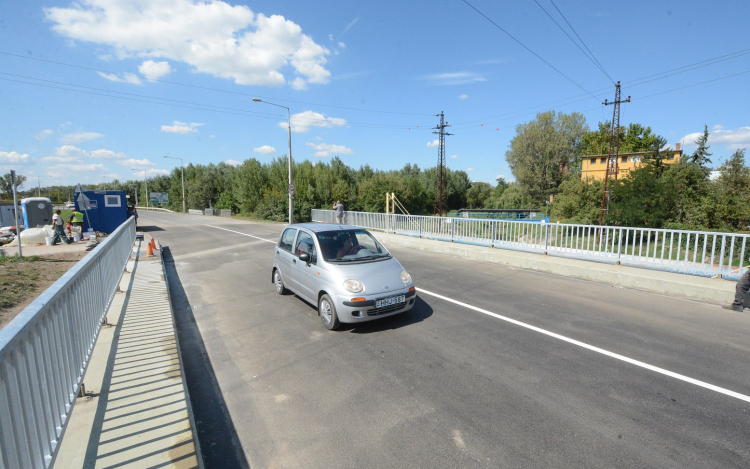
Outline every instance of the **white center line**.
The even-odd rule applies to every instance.
[[[252,235],[220,227],[211,225],[203,225],[205,226],[212,227],[218,229],[227,231],[245,236],[251,237],[260,240],[276,244],[276,241],[262,238]]]
[[[661,368],[636,360],[572,339],[550,331],[485,310],[432,292],[419,288],[419,292],[432,296],[504,321],[535,331],[566,342],[631,364],[686,382],[735,398],[748,402],[750,402],[750,396],[732,391],[724,388]]]

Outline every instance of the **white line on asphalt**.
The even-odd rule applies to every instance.
[[[222,230],[223,230],[250,237],[258,239],[264,241],[276,244],[276,241],[270,240],[269,240],[252,235],[244,233],[237,231],[227,229],[216,226],[210,225],[204,225],[206,226],[216,228]]]
[[[546,335],[595,352],[632,364],[667,376],[693,384],[719,393],[745,401],[750,403],[750,396],[742,394],[717,386],[683,375],[611,352],[561,335],[553,332],[494,313],[432,292],[417,288],[419,292],[429,295],[510,323],[541,333]]]

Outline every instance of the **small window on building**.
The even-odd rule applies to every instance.
[[[121,199],[119,195],[105,195],[105,207],[121,207]]]
[[[666,159],[670,160],[674,159],[674,155],[668,155]]]
[[[601,162],[602,164],[606,163],[606,158],[601,158],[600,160],[600,164]]]
[[[641,161],[641,157],[639,156],[636,156],[632,157],[632,162],[637,163],[639,163]]]
[[[592,158],[590,159],[589,160],[589,164],[596,164],[596,158]]]
[[[621,161],[622,163],[626,163],[628,161],[628,157],[627,156],[623,156],[622,158],[621,156]]]

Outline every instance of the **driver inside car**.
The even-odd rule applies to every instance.
[[[345,238],[342,245],[337,252],[336,256],[337,260],[347,255],[352,248],[353,244],[353,240],[351,236]]]

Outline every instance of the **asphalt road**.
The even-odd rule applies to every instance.
[[[639,467],[679,468],[750,467],[750,315],[734,313],[714,306],[596,283],[396,247],[390,249],[411,274],[420,290],[416,307],[409,313],[331,332],[323,328],[314,308],[295,296],[277,296],[271,282],[272,246],[284,225],[209,217],[142,213],[139,225],[166,246],[167,273],[202,447],[208,467],[303,468]]]

